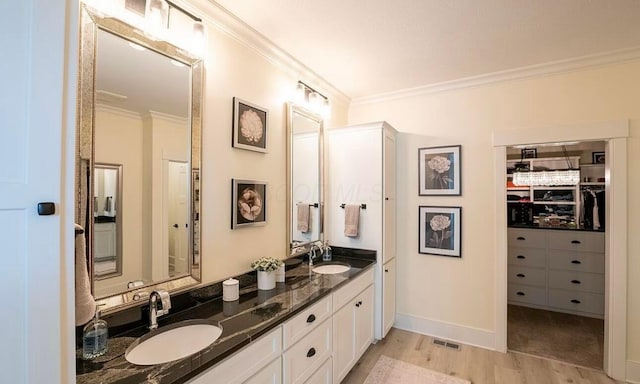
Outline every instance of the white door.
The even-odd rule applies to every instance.
[[[168,214],[168,235],[169,275],[171,276],[187,272],[188,270],[188,236],[189,230],[188,217],[188,174],[187,176],[188,165],[186,162],[174,161],[168,161],[167,192],[165,195],[167,200]]]
[[[0,45],[8,54],[0,63],[0,173],[0,290],[3,294],[0,316],[0,369],[3,383],[56,383],[67,382],[71,357],[67,357],[71,330],[69,319],[73,317],[73,304],[65,300],[74,296],[62,292],[61,285],[68,285],[70,260],[66,260],[65,247],[71,245],[71,238],[62,244],[61,227],[62,219],[69,223],[71,233],[72,223],[65,213],[73,212],[72,203],[61,198],[70,196],[72,190],[62,187],[62,160],[67,154],[62,152],[64,131],[63,125],[73,128],[73,113],[68,124],[67,119],[74,106],[66,107],[64,102],[66,82],[65,77],[65,23],[70,22],[65,11],[71,6],[60,0],[48,2],[23,0],[0,2],[0,12],[4,17],[0,27]],[[56,210],[53,215],[39,216],[36,209],[38,202],[54,202]],[[77,39],[77,32],[70,32],[70,39]],[[72,174],[65,177],[73,183]],[[74,146],[69,139],[64,144]]]

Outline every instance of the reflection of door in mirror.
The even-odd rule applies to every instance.
[[[290,178],[290,218],[289,238],[291,244],[304,244],[322,239],[322,193],[321,189],[322,165],[321,153],[322,149],[322,119],[318,116],[292,104],[290,108],[289,124],[290,162],[289,166]]]
[[[189,226],[188,205],[188,198],[187,194],[188,188],[188,164],[185,162],[168,160],[166,163],[166,170],[167,190],[164,195],[167,197],[168,229],[167,227],[168,239],[168,247],[167,251],[168,267],[168,275],[173,276],[183,274],[188,271],[188,253],[189,249],[188,242],[189,238],[188,233]]]

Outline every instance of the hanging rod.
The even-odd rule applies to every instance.
[[[367,205],[365,204],[360,204],[360,208],[362,209],[366,209],[367,207]],[[344,209],[346,205],[346,203],[345,205],[344,203],[340,205],[340,208]]]

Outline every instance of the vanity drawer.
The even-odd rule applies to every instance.
[[[373,284],[374,273],[373,269],[371,269],[358,277],[353,281],[349,283],[345,286],[341,288],[333,294],[333,303],[334,313],[353,299],[357,295],[366,289],[369,285]]]
[[[546,288],[538,287],[527,286],[518,284],[508,284],[508,298],[509,302],[518,302],[537,305],[543,306],[547,304]]]
[[[558,289],[549,289],[549,306],[570,311],[575,311],[600,315],[604,315],[604,295],[600,294],[584,292],[562,290]]]
[[[525,229],[515,228],[508,228],[508,245],[511,247],[543,248],[546,248],[546,231],[540,230]]]
[[[543,268],[546,267],[546,249],[529,248],[509,247],[508,250],[508,265],[514,265],[528,267],[539,267]]]
[[[549,270],[549,287],[562,289],[596,293],[603,294],[604,292],[605,283],[604,274],[578,272],[574,271]]]
[[[285,323],[283,327],[283,348],[286,349],[290,347],[325,320],[331,317],[332,313],[332,299],[331,295],[324,298]]]
[[[289,349],[283,355],[283,384],[297,384],[302,383],[326,361],[332,355],[332,320],[327,320]]]
[[[549,248],[553,249],[574,251],[589,252],[599,252],[601,253],[605,251],[604,233],[598,232],[565,231],[564,231],[550,231],[548,235],[549,237]]]
[[[508,268],[508,282],[510,283],[544,287],[546,286],[546,270],[544,269],[532,268],[516,266],[511,266],[511,264]]]
[[[551,250],[549,253],[549,267],[552,269],[558,269],[576,271],[598,273],[605,273],[605,257],[604,253],[576,252]]]

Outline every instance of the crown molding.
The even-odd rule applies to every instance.
[[[156,111],[150,110],[145,115],[144,113],[143,118],[148,118],[167,121],[168,122],[176,124],[181,125],[189,126],[189,119],[184,117],[177,116]]]
[[[308,84],[318,91],[332,98],[333,102],[338,101],[347,105],[351,103],[351,98],[274,43],[259,32],[213,0],[175,0],[175,2],[188,11],[202,18],[205,23],[215,28],[256,52],[275,65],[301,80]]]
[[[142,117],[140,113],[130,110],[101,103],[97,102],[95,106],[96,111],[106,112],[111,114],[120,116],[133,119],[141,119]]]
[[[416,87],[374,95],[356,98],[352,100],[351,106],[357,106],[437,93],[498,83],[556,74],[611,64],[621,63],[640,59],[640,46],[632,48],[579,57],[501,71]]]

